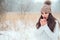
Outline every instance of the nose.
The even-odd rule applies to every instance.
[[[46,14],[44,12],[43,16],[44,18]]]

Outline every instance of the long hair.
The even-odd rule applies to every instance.
[[[49,28],[52,32],[54,32],[55,24],[56,24],[55,20],[57,20],[51,15],[53,14],[49,13],[47,21],[47,24]],[[38,30],[41,26],[40,19],[43,19],[42,14],[38,21],[36,25],[36,26]]]

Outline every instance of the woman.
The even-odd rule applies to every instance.
[[[51,11],[51,2],[50,1],[46,1],[44,4],[44,5],[41,11],[41,16],[38,21],[36,25],[37,29],[36,33],[35,31],[35,36],[36,40],[58,40],[59,34],[59,25],[57,20],[55,20],[57,19],[53,17]]]

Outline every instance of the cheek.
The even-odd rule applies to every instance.
[[[48,19],[49,14],[46,14],[45,18],[46,16]]]

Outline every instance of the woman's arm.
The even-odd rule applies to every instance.
[[[49,37],[53,39],[54,37],[55,39],[56,40],[56,39],[59,35],[59,26],[58,21],[56,21],[56,25],[53,33],[52,31],[51,31],[47,25],[47,23],[44,28],[46,29],[44,29],[46,33],[47,33]]]
[[[54,30],[54,34],[56,38],[59,38],[59,34],[60,28],[59,27],[59,23],[60,22],[56,21],[56,25]]]

